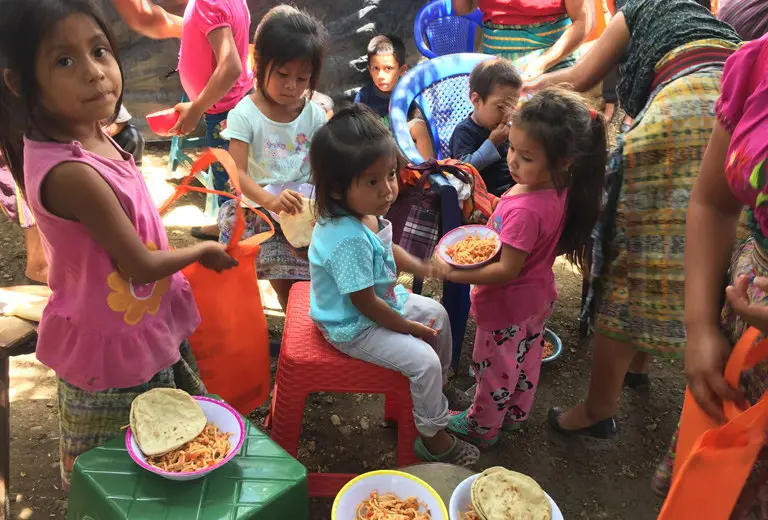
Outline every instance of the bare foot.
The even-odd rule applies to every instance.
[[[452,448],[454,441],[452,437],[443,429],[434,436],[430,438],[428,437],[422,436],[423,441],[425,446],[431,454],[437,456],[445,453]]]
[[[559,417],[559,423],[560,427],[566,430],[579,430],[590,426],[603,419],[596,419],[590,418],[586,410],[585,403],[579,403],[579,404],[563,413]]]

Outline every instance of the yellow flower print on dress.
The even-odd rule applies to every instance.
[[[147,312],[153,316],[159,309],[162,298],[169,286],[168,278],[164,278],[155,282],[144,284],[135,284],[130,278],[125,279],[118,271],[114,271],[107,276],[107,283],[112,291],[107,298],[108,307],[116,312],[124,312],[123,318],[126,324],[135,325],[139,323]],[[146,245],[151,252],[157,250],[157,246],[151,241]]]

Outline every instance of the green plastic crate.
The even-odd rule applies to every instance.
[[[112,440],[102,447],[90,450],[77,458],[72,476],[67,520],[238,520],[247,519],[270,520],[308,520],[308,489],[306,468],[246,420],[247,428],[245,440],[239,453],[230,462],[203,478],[185,482],[170,481],[146,471],[135,464],[126,452],[124,435]]]

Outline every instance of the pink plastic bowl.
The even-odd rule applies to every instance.
[[[479,267],[488,263],[496,257],[501,249],[501,241],[497,232],[487,226],[479,225],[466,225],[454,229],[445,234],[438,244],[436,250],[437,254],[445,261],[454,267],[463,269]],[[468,234],[477,235],[481,238],[486,238],[495,237],[497,245],[493,255],[481,262],[473,264],[456,264],[447,253],[447,249],[451,246],[465,238]]]
[[[172,108],[153,113],[146,116],[147,123],[153,132],[159,135],[169,135],[169,131],[174,127],[177,122],[180,114]]]
[[[211,398],[199,396],[193,396],[204,412],[209,423],[216,425],[220,431],[232,433],[230,440],[232,447],[227,456],[220,462],[210,467],[187,473],[167,472],[148,464],[130,428],[127,429],[125,439],[126,448],[131,458],[142,468],[170,480],[182,481],[198,479],[204,476],[229,462],[239,451],[242,446],[245,436],[245,423],[239,414],[228,404]]]

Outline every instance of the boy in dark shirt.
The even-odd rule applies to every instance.
[[[354,102],[367,105],[379,115],[386,126],[390,128],[389,119],[389,106],[391,94],[400,78],[407,70],[405,63],[405,46],[401,39],[395,36],[388,36],[380,35],[373,38],[367,46],[368,70],[373,84],[362,87],[355,96]],[[409,128],[411,136],[417,149],[424,159],[434,158],[434,152],[429,131],[425,122],[419,118],[409,120]]]
[[[506,160],[508,147],[507,138],[509,129],[507,123],[510,111],[517,106],[522,86],[522,80],[511,61],[499,58],[484,61],[476,66],[470,76],[470,100],[474,109],[470,115],[456,126],[450,140],[450,149],[451,157],[471,164],[477,169],[485,182],[489,192],[500,196],[514,184],[509,172]]]

